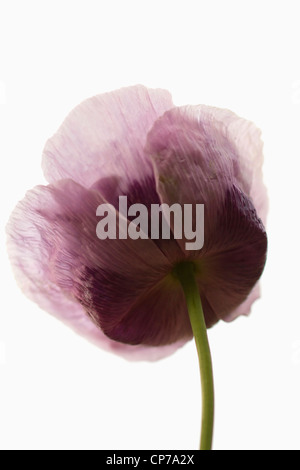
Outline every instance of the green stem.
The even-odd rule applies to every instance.
[[[207,331],[198,287],[195,276],[195,269],[193,264],[187,262],[178,265],[175,271],[180,281],[186,298],[189,315],[197,349],[200,369],[202,394],[202,420],[201,433],[200,450],[211,450],[212,444],[214,417],[214,389],[212,363],[210,349],[208,341]]]

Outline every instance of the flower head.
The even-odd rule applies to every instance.
[[[42,307],[100,346],[133,358],[155,359],[168,354],[193,337],[183,292],[176,275],[176,267],[186,261],[193,263],[201,296],[206,323],[209,328],[220,320],[232,320],[241,314],[247,314],[253,302],[259,295],[257,282],[262,273],[266,259],[267,241],[264,225],[267,211],[267,198],[262,179],[262,144],[259,132],[254,125],[238,117],[230,111],[204,106],[174,107],[169,92],[137,86],[90,98],[72,111],[58,131],[46,144],[43,157],[43,169],[49,185],[36,187],[18,204],[8,224],[9,253],[17,279],[25,293]],[[108,204],[108,212],[118,212],[118,224],[129,225],[131,219],[118,211],[118,196],[127,196],[128,204],[142,203],[148,208],[154,204],[204,205],[204,247],[187,251],[185,235],[181,240],[174,237],[174,222],[170,219],[171,239],[132,238],[100,239],[96,236],[97,208],[102,204]]]

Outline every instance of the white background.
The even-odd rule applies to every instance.
[[[265,146],[265,180],[268,187],[271,207],[268,224],[269,259],[262,281],[263,298],[256,302],[250,318],[241,318],[230,324],[219,324],[209,332],[214,364],[216,387],[215,449],[300,449],[300,390],[299,219],[300,83],[299,48],[300,42],[299,1],[244,1],[173,1],[152,1],[1,0],[0,5],[0,63],[1,241],[0,392],[0,448],[9,449],[191,449],[198,447],[201,407],[199,377],[195,348],[192,342],[169,358],[156,363],[132,363],[99,350],[69,330],[25,298],[16,286],[6,257],[4,227],[11,211],[27,189],[44,182],[40,165],[43,146],[72,108],[91,95],[138,83],[171,90],[176,105],[202,103],[228,108],[253,121],[262,129]]]

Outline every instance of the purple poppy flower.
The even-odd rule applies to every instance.
[[[267,211],[266,191],[262,179],[262,144],[259,132],[254,125],[238,117],[230,111],[204,106],[174,107],[169,92],[136,86],[90,98],[72,111],[56,134],[47,142],[43,157],[43,168],[49,185],[36,187],[18,204],[7,226],[9,253],[16,277],[25,294],[45,309],[100,346],[130,358],[154,360],[169,354],[191,339],[193,335],[182,288],[173,270],[182,261],[191,261],[195,267],[206,323],[209,328],[220,320],[230,321],[242,314],[248,314],[253,301],[259,297],[258,280],[262,273],[266,259],[267,241],[264,225]],[[184,239],[131,239],[99,240],[96,235],[97,206],[107,203],[117,210],[119,196],[127,196],[129,204],[141,203],[148,207],[152,204],[205,204],[205,243],[201,250],[187,251]]]

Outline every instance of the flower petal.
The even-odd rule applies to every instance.
[[[262,168],[263,160],[263,146],[260,130],[251,122],[241,118],[229,110],[200,105],[202,106],[188,106],[171,109],[155,123],[149,135],[147,148],[148,154],[152,156],[159,178],[158,188],[161,195],[163,194],[165,185],[175,196],[177,188],[184,192],[184,183],[186,187],[186,192],[181,199],[195,200],[192,194],[193,190],[202,191],[202,199],[207,193],[210,198],[216,191],[220,199],[224,198],[229,179],[236,184],[252,201],[257,211],[258,215],[265,225],[268,206],[267,190],[263,182]],[[175,171],[179,173],[178,183],[180,188],[176,187]],[[201,186],[199,189],[199,177],[201,177]],[[177,167],[170,171],[173,164]]]
[[[128,344],[144,344],[154,346],[160,346],[192,338],[190,324],[181,290],[170,274],[173,265],[151,239],[113,239],[99,240],[94,233],[97,224],[96,209],[101,199],[99,192],[89,191],[71,181],[62,185],[56,184],[52,195],[59,204],[63,217],[59,217],[59,225],[56,229],[61,233],[60,242],[55,254],[53,271],[57,284],[68,293],[69,291],[82,304],[90,317],[111,339]],[[120,216],[127,229],[128,221]],[[172,294],[173,302],[169,301]]]
[[[126,181],[136,180],[143,182],[144,178],[153,174],[151,162],[144,156],[144,147],[147,135],[156,119],[173,106],[171,97],[168,91],[148,89],[139,85],[96,96],[85,101],[73,110],[57,132],[46,144],[43,157],[43,165],[45,176],[50,183],[63,178],[70,178],[86,187],[90,187],[100,178],[104,178],[108,176],[120,177]]]
[[[206,106],[201,106],[201,115],[199,119],[212,121],[233,145],[236,150],[237,160],[238,165],[235,162],[235,175],[241,188],[251,199],[259,217],[265,226],[268,209],[268,204],[267,189],[263,182],[263,175],[262,171],[263,161],[263,142],[261,138],[261,131],[252,122],[238,116],[230,110]]]
[[[258,297],[256,284],[262,273],[266,262],[267,242],[266,233],[261,221],[257,216],[255,209],[251,201],[234,185],[228,192],[225,202],[219,214],[215,232],[209,238],[199,261],[205,268],[207,277],[202,280],[202,289],[211,307],[216,314],[218,318],[229,321],[240,315],[249,313],[252,304]]]
[[[132,287],[132,279],[127,280],[115,272],[97,270],[97,272],[85,273],[82,282],[83,289],[79,289],[79,294],[88,292],[88,297],[80,296],[82,303],[93,317],[95,321],[110,338],[122,343],[133,344],[144,344],[154,346],[161,346],[183,341],[188,341],[193,337],[184,297],[179,284],[171,275],[140,290],[137,284],[141,283],[136,280],[137,288]],[[116,294],[118,285],[122,286],[121,296],[122,300]],[[135,291],[135,298],[130,294]]]
[[[108,240],[110,248],[115,241],[116,245],[111,250],[105,240],[98,240],[96,236],[96,207],[102,201],[98,193],[86,190],[72,181],[62,181],[47,187],[40,186],[28,192],[24,200],[20,202],[13,213],[7,226],[8,242],[8,251],[16,278],[25,294],[42,308],[66,323],[70,327],[102,348],[122,355],[128,359],[141,360],[155,360],[170,354],[185,343],[187,339],[181,339],[174,344],[158,348],[141,345],[135,346],[118,343],[108,338],[94,322],[76,297],[79,289],[78,283],[87,267],[94,268],[104,271],[109,268],[124,277],[128,275],[131,281],[136,274],[146,283],[146,277],[150,278],[158,275],[157,271],[164,269],[166,259],[151,240],[141,240],[143,247],[139,250],[133,240]],[[120,286],[114,282],[114,294],[121,310],[124,303]],[[128,282],[130,292],[126,293],[128,299],[130,295],[135,296],[136,290],[135,284]],[[155,273],[149,268],[154,264],[158,268]]]
[[[259,283],[257,283],[252,290],[245,301],[241,304],[234,310],[225,318],[225,321],[230,321],[228,322],[235,320],[238,316],[243,315],[245,316],[249,315],[252,306],[254,302],[260,298],[260,287]]]
[[[201,107],[184,107],[173,109],[165,113],[165,115],[156,122],[148,136],[147,151],[153,160],[157,183],[157,189],[162,201],[170,205],[177,203],[181,205],[201,203],[205,205],[205,240],[209,234],[214,233],[219,210],[225,200],[227,190],[235,180],[235,168],[237,164],[237,157],[231,142],[208,119],[202,121]],[[182,249],[186,244],[187,240],[183,237],[181,243]]]
[[[169,110],[156,122],[148,137],[147,151],[154,161],[158,192],[162,201],[170,205],[175,203],[186,204],[205,204],[205,237],[203,250],[192,252],[186,251],[186,257],[198,260],[200,291],[217,318],[225,319],[246,300],[261,274],[266,260],[267,240],[265,230],[253,204],[257,202],[260,213],[265,217],[266,209],[266,195],[261,176],[262,155],[259,134],[253,126],[229,112],[203,106],[191,106]],[[181,245],[183,250],[186,245],[187,239],[183,238]]]

